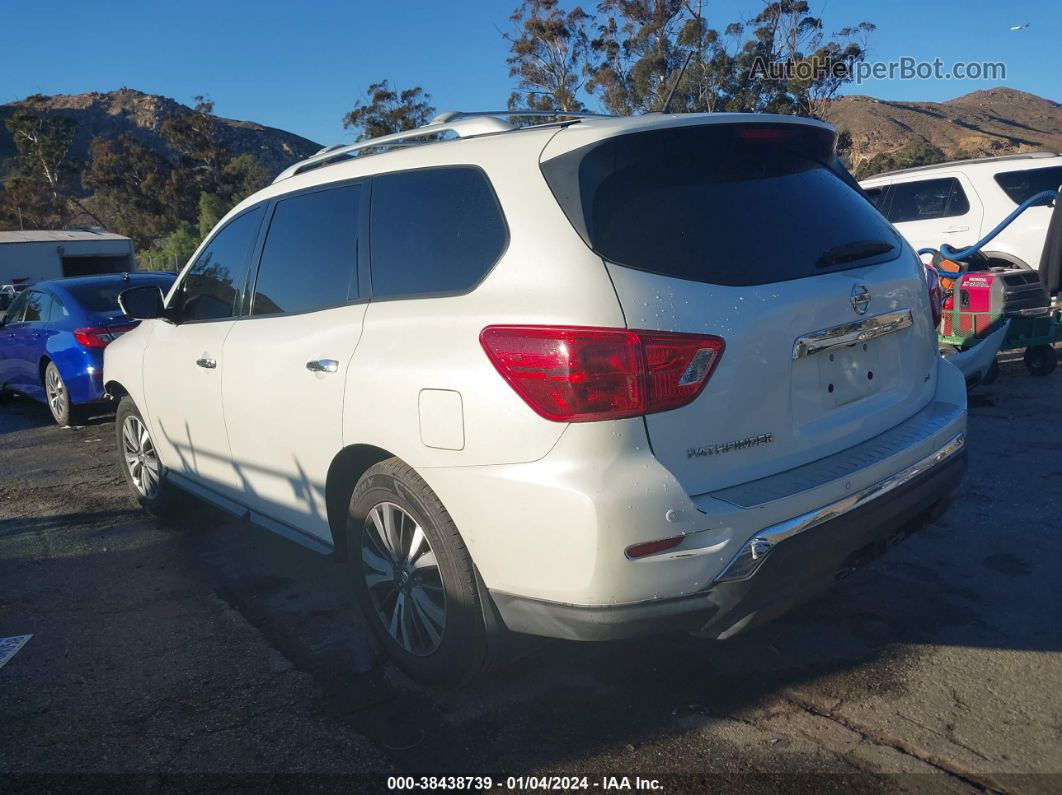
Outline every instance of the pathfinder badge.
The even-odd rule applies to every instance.
[[[719,455],[733,451],[767,444],[774,441],[772,432],[756,436],[752,436],[742,439],[719,444],[696,447],[687,449],[688,458],[693,458]]]

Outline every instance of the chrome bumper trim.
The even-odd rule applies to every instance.
[[[844,347],[879,337],[913,325],[913,317],[910,309],[903,309],[854,322],[819,330],[807,335],[799,337],[795,342],[792,356],[793,360],[840,347]]]
[[[934,468],[960,451],[965,445],[965,434],[960,433],[935,452],[903,470],[856,493],[823,507],[765,528],[746,543],[716,578],[714,582],[734,581],[747,579],[755,574],[763,561],[778,543],[843,515],[881,497]]]

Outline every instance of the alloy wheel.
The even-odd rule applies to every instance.
[[[47,370],[46,385],[47,395],[49,406],[53,414],[57,421],[66,414],[66,409],[67,395],[63,381],[57,369],[52,367]]]
[[[160,481],[160,466],[157,454],[147,429],[142,420],[138,416],[130,415],[125,418],[123,425],[123,454],[133,485],[142,496],[149,499],[154,498],[158,492]]]
[[[414,518],[401,507],[391,502],[382,502],[373,507],[367,515],[362,536],[362,559],[365,582],[379,618],[390,635],[406,651],[417,656],[427,656],[439,649],[446,623],[445,594],[435,552],[422,528]]]

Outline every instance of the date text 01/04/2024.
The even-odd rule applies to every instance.
[[[432,776],[426,777],[394,776],[387,779],[388,790],[490,790],[503,785],[506,790],[520,791],[619,790],[659,791],[664,788],[658,779],[626,776],[606,776],[599,779],[592,779],[586,776],[510,776],[501,781],[489,776]]]

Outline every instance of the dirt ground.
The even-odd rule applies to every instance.
[[[381,659],[353,604],[343,566],[199,504],[176,526],[163,526],[137,511],[116,466],[113,422],[104,416],[79,429],[57,429],[44,407],[14,398],[0,404],[0,636],[33,635],[0,672],[0,789],[91,788],[107,784],[194,791],[251,786],[272,789],[386,789],[388,775],[491,775],[496,788],[522,783],[513,777],[547,774],[587,777],[587,789],[608,789],[609,775],[657,779],[663,791],[862,790],[1050,792],[1062,786],[1062,372],[1034,379],[1012,361],[996,384],[971,393],[968,472],[958,501],[943,519],[836,586],[828,595],[768,627],[721,644],[678,636],[602,644],[546,643],[516,665],[460,690],[440,694],[414,685]]]

